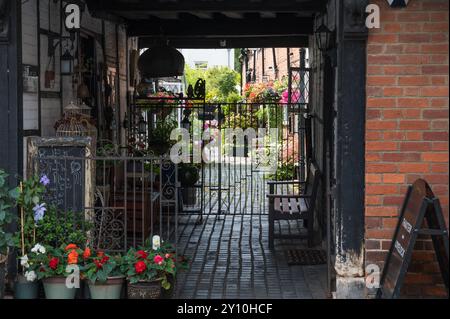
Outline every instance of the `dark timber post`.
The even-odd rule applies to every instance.
[[[21,111],[22,99],[21,52],[21,18],[21,1],[11,0],[0,1],[0,115],[0,168],[4,169],[10,176],[10,181],[11,186],[17,185],[16,176],[22,173],[21,147],[22,143],[21,133],[22,129],[22,116]],[[9,273],[15,273],[14,266],[10,266]],[[9,265],[14,265],[14,262],[10,262]]]
[[[346,0],[338,2],[337,14],[338,57],[338,69],[336,141],[335,145],[336,151],[336,209],[335,213],[336,241],[336,258],[335,267],[337,276],[336,287],[337,298],[363,298],[365,289],[364,270],[364,213],[365,167],[365,111],[366,97],[365,93],[366,71],[366,52],[367,30],[365,23],[365,9],[368,4],[368,0]]]

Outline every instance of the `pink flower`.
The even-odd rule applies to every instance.
[[[164,258],[162,256],[158,255],[157,254],[154,258],[154,262],[159,265],[162,265],[164,261]]]

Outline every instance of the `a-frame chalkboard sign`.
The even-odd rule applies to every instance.
[[[411,260],[412,254],[418,235],[430,235],[433,243],[440,269],[448,294],[449,288],[449,239],[439,199],[435,197],[430,187],[425,180],[419,179],[413,185],[409,187],[401,212],[398,224],[396,228],[390,250],[388,254],[381,279],[380,286],[377,293],[377,298],[383,298],[390,299],[399,297],[401,288]]]

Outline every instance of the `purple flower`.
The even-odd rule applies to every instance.
[[[50,183],[50,182],[49,178],[45,175],[43,175],[40,180],[40,183],[45,186],[49,185]]]
[[[44,202],[43,204],[37,205],[33,208],[34,214],[34,220],[36,224],[43,219],[46,211],[47,210],[45,206],[47,205]]]

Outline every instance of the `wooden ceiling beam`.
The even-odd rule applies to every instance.
[[[276,19],[231,19],[227,18],[208,20],[202,19],[198,19],[194,24],[192,20],[183,19],[175,20],[166,20],[162,19],[152,20],[142,20],[130,21],[128,24],[128,34],[131,36],[155,36],[160,35],[162,31],[165,36],[170,37],[188,36],[209,37],[236,37],[259,36],[271,36],[282,35],[286,36],[303,35],[309,35],[313,33],[313,22],[312,18],[297,18]]]
[[[195,0],[173,1],[138,0],[134,1],[116,0],[86,0],[89,8],[95,11],[112,11],[125,13],[131,11],[144,11],[159,12],[163,11],[182,12],[275,12],[324,11],[325,9],[327,0],[261,0],[256,1],[252,0],[227,0],[226,3],[222,0],[201,1]]]
[[[278,36],[274,37],[254,37],[232,38],[195,38],[189,37],[171,38],[167,38],[169,45],[178,48],[190,49],[227,48],[239,48],[252,47],[259,48],[286,47],[292,48],[299,47],[308,47],[309,43],[309,36]],[[139,37],[139,48],[148,48],[159,44],[160,39],[155,37]]]

